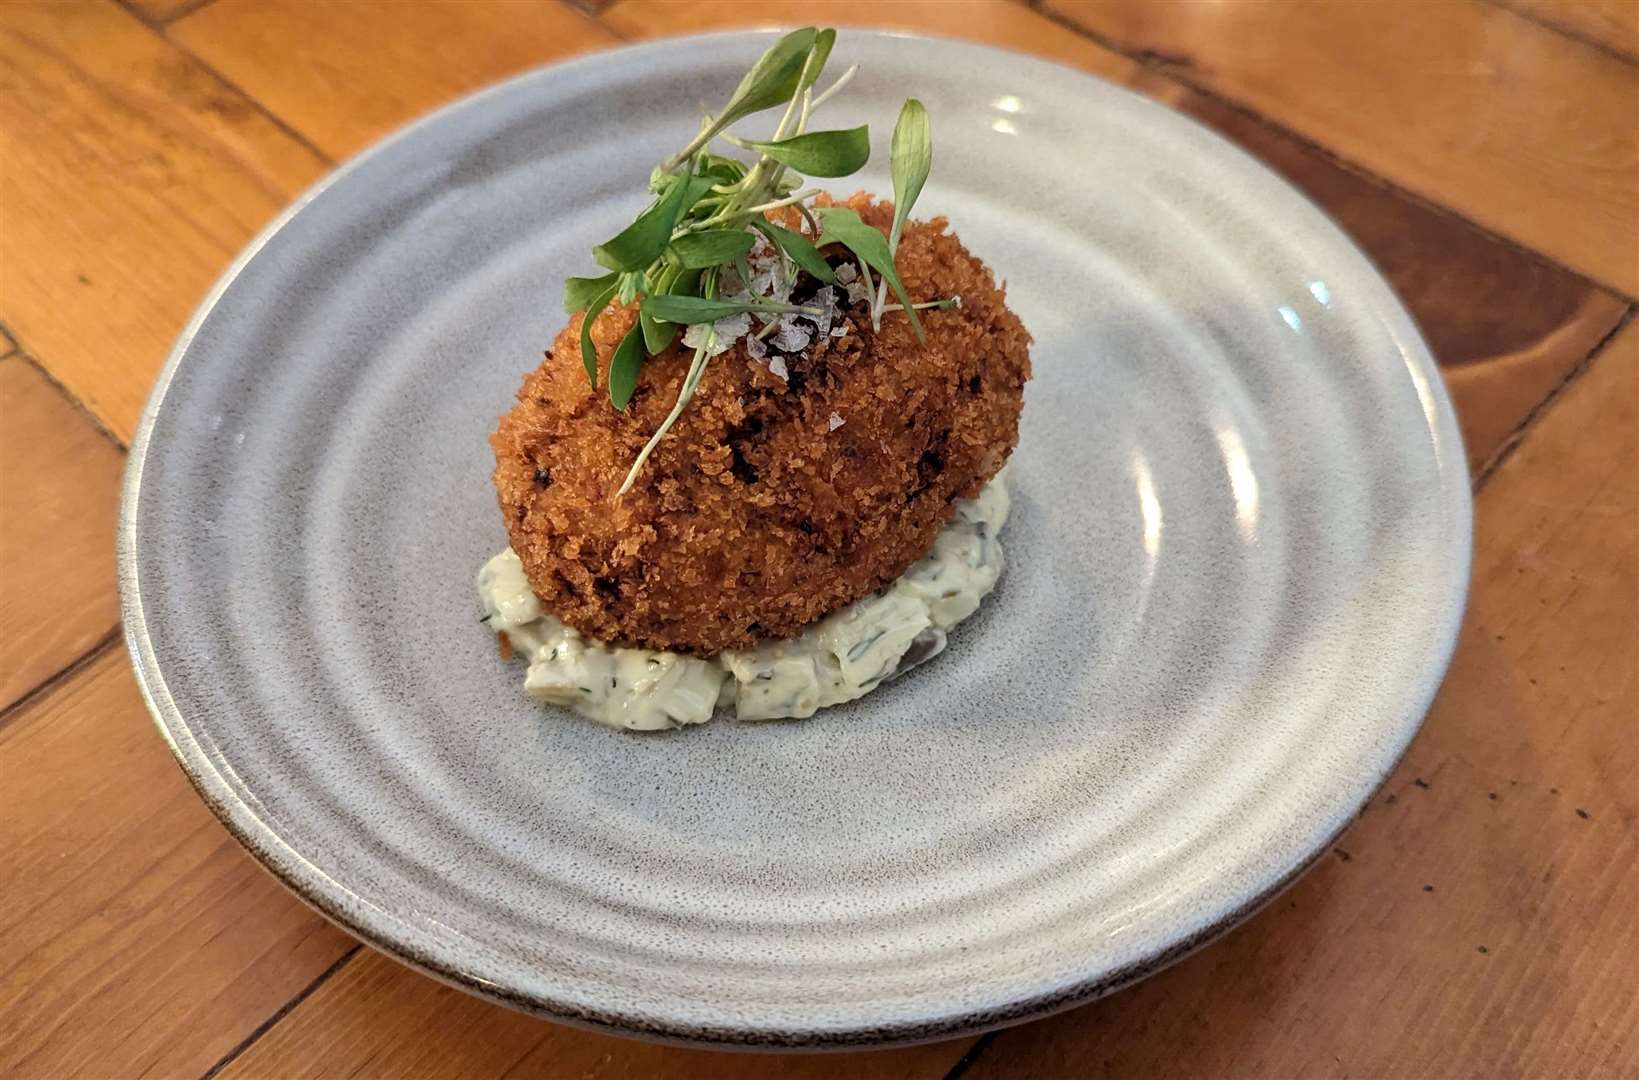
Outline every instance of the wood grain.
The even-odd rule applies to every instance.
[[[127,8],[144,20],[154,24],[163,24],[213,1],[211,0],[116,0],[123,6]]]
[[[1082,68],[1119,81],[1124,79],[1137,68],[1131,61],[1084,38],[1066,32],[1049,19],[1011,0],[881,0],[868,6],[832,0],[760,0],[756,3],[719,2],[707,4],[675,3],[670,0],[618,0],[600,14],[598,19],[624,37],[635,40],[671,35],[743,27],[816,24],[915,30],[931,34],[963,38],[1032,54]]]
[[[114,630],[119,617],[112,546],[123,457],[116,446],[39,371],[18,356],[0,360],[0,565],[0,711],[9,706],[81,656]]]
[[[1474,589],[1459,651],[1432,713],[1401,767],[1326,861],[1250,924],[1175,968],[1112,999],[996,1037],[981,1053],[965,1080],[1082,1076],[1633,1077],[1639,1071],[1639,834],[1639,744],[1633,737],[1639,692],[1639,326],[1629,326],[1564,395],[1479,495]]]
[[[171,25],[171,35],[334,157],[347,156],[418,115],[460,95],[526,69],[616,43],[616,38],[583,13],[559,3],[525,0],[492,0],[482,3],[401,3],[396,0],[367,0],[322,4],[304,0],[218,0]]]
[[[1151,4],[1128,0],[1045,0],[1045,9],[1115,45],[1289,126],[1374,172],[1631,295],[1639,294],[1639,262],[1633,244],[1639,225],[1639,68],[1496,7],[1474,3],[1385,0],[1373,3],[1226,3],[1198,0]]]
[[[1492,0],[1505,7],[1587,42],[1612,50],[1631,62],[1639,63],[1639,3],[1634,0]]]
[[[351,942],[290,895],[243,852],[190,788],[149,719],[122,649],[114,649],[28,704],[0,732],[0,765],[6,808],[0,824],[0,1075],[49,1078],[76,1076],[200,1076],[350,948]]]
[[[1345,166],[1326,153],[1223,102],[1150,70],[1129,78],[1128,84],[1213,127],[1288,179],[1332,216],[1379,268],[1408,307],[1441,366],[1457,410],[1471,467],[1477,470],[1496,454],[1526,418],[1617,324],[1627,306],[1623,300],[1575,275]]]
[[[216,276],[257,229],[323,169],[325,164],[250,103],[131,15],[107,0],[0,4],[0,206],[4,207],[5,243],[0,246],[1,315],[41,363],[121,439],[130,439],[152,381],[175,337]]]
[[[845,1076],[853,1080],[939,1080],[974,1042],[970,1039],[898,1050],[843,1054],[778,1056],[684,1050],[586,1032],[541,1021],[484,1002],[419,975],[374,952],[365,951],[299,1005],[218,1075],[224,1080],[276,1077],[285,1080],[367,1075],[481,1078],[528,1077],[591,1080],[620,1077],[667,1078],[710,1077],[714,1080],[796,1080]]]

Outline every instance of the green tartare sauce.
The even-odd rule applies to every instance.
[[[588,639],[543,611],[510,547],[489,560],[478,574],[477,587],[488,627],[507,636],[513,649],[528,662],[523,686],[528,694],[612,727],[644,731],[668,729],[707,722],[718,708],[732,708],[740,721],[811,717],[820,708],[853,700],[944,650],[947,630],[976,611],[1001,574],[1005,562],[998,535],[1010,509],[1005,467],[971,500],[957,500],[953,517],[938,535],[931,550],[888,587],[833,612],[792,639],[766,642],[751,650],[701,658],[671,652],[610,646]]]

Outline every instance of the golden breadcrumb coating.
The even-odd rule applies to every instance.
[[[810,622],[893,581],[928,551],[958,498],[971,498],[999,470],[1016,442],[1031,340],[988,269],[938,220],[907,223],[895,261],[908,292],[915,301],[960,296],[958,310],[920,312],[929,342],[920,345],[904,313],[887,313],[874,334],[863,301],[847,310],[848,334],[815,341],[805,353],[787,355],[788,382],[747,355],[744,340],[710,361],[693,399],[624,497],[613,498],[636,456],[675,402],[693,352],[677,345],[646,361],[627,412],[614,411],[603,388],[611,354],[635,317],[635,307],[607,312],[592,325],[601,367],[599,390],[589,388],[578,350],[579,314],[557,338],[543,365],[529,375],[491,440],[497,459],[494,479],[512,545],[546,611],[597,641],[706,654],[796,635]],[[885,233],[893,207],[858,194],[846,202]]]

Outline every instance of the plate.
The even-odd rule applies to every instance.
[[[934,118],[935,167],[918,215],[943,214],[1009,285],[1010,300],[1036,337],[1001,585],[939,659],[859,702],[803,722],[741,725],[728,720],[658,737],[618,733],[532,703],[476,616],[473,573],[506,540],[489,483],[488,432],[561,324],[559,281],[641,207],[644,178],[736,83],[770,38],[746,33],[673,40],[605,53],[510,80],[420,121],[324,179],[255,241],[205,300],[160,377],[131,453],[120,537],[124,627],[157,724],[206,802],[270,870],[334,921],[395,956],[469,990],[560,1020],[678,1041],[821,1048],[930,1039],[1006,1024],[1091,999],[1160,968],[1249,915],[1318,856],[1383,779],[1418,728],[1451,653],[1468,577],[1471,517],[1462,446],[1438,374],[1413,324],[1369,263],[1317,209],[1236,148],[1162,107],[1072,70],[985,47],[913,37],[845,31],[836,57],[863,66],[837,117],[871,124],[880,151],[904,95],[920,95]],[[862,184],[891,190],[880,158]]]

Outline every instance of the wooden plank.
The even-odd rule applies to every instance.
[[[1385,275],[1417,321],[1441,366],[1455,402],[1471,467],[1480,469],[1539,404],[1620,321],[1626,302],[1583,279],[1351,169],[1308,144],[1221,101],[1148,70],[1128,83],[1217,130],[1284,176],[1330,214]]]
[[[12,704],[83,655],[112,632],[120,617],[115,581],[113,536],[122,465],[120,450],[40,372],[19,356],[0,361],[0,536],[0,711]]]
[[[319,4],[304,0],[219,0],[171,25],[169,34],[334,157],[347,156],[427,110],[519,71],[617,42],[614,36],[583,13],[558,3],[515,2],[406,4],[391,0],[357,0],[347,3]]]
[[[1481,4],[1406,0],[1340,4],[1232,3],[1198,0],[1153,4],[1129,0],[1044,0],[1047,10],[1133,55],[1140,55],[1326,145],[1349,160],[1633,296],[1639,293],[1639,261],[1632,246],[1639,219],[1639,125],[1632,122],[1639,95],[1639,68],[1496,7]]]
[[[236,92],[108,0],[0,4],[0,205],[5,206],[5,244],[0,246],[0,278],[6,282],[0,315],[47,369],[121,439],[130,439],[151,383],[175,336],[216,276],[255,230],[324,169],[324,163]]]
[[[1628,326],[1552,408],[1479,495],[1474,586],[1461,646],[1434,710],[1401,767],[1332,854],[1282,899],[1229,938],[1138,987],[1091,1006],[1000,1035],[981,1053],[966,1080],[1076,1076],[1639,1076],[1639,921],[1638,745],[1631,734],[1639,703],[1639,326]]]
[[[0,730],[0,776],[4,776],[6,813],[0,815],[0,984],[0,1075],[40,1077],[94,1076],[198,1076],[229,1052],[350,948],[353,942],[297,901],[246,855],[192,791],[148,718],[123,651],[116,648],[28,704]]]
[[[685,1050],[586,1032],[537,1020],[476,999],[426,978],[374,952],[365,951],[300,1004],[219,1074],[221,1080],[278,1077],[282,1080],[314,1080],[342,1076],[428,1076],[467,1080],[513,1076],[583,1080],[620,1077],[667,1078],[711,1077],[715,1080],[792,1080],[844,1076],[854,1080],[942,1079],[972,1044],[972,1039],[887,1051],[825,1055],[775,1056]]]
[[[1116,80],[1123,80],[1137,68],[1130,60],[1061,28],[1040,14],[1011,0],[884,0],[868,5],[841,3],[836,0],[760,0],[756,4],[736,3],[685,4],[662,0],[618,0],[599,15],[599,20],[622,36],[633,40],[734,28],[814,24],[912,30],[972,40],[1029,53],[1094,72]]]
[[[1617,53],[1631,62],[1639,63],[1639,3],[1634,0],[1492,0],[1501,5],[1572,36]]]

